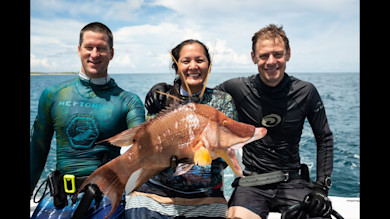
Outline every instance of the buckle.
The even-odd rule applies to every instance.
[[[288,181],[289,179],[289,172],[285,172],[287,173],[283,173],[285,177],[284,182]]]
[[[66,193],[75,193],[76,191],[75,179],[75,175],[65,174],[63,177],[64,185],[64,189]]]

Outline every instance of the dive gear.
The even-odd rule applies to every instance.
[[[324,179],[324,183],[327,189],[329,190],[332,184],[332,181],[330,176],[328,176]]]
[[[303,212],[307,206],[307,203],[303,202],[290,206],[286,211],[282,212],[281,219],[293,219],[300,218],[296,216],[298,215],[302,215]],[[338,212],[333,209],[331,211],[331,215],[338,219],[345,219]]]
[[[290,173],[288,172],[284,172],[279,170],[280,171],[275,171],[267,173],[259,174],[253,174],[249,175],[244,177],[246,178],[240,178],[239,182],[237,183],[241,186],[259,186],[276,183],[286,181],[288,181],[290,177]],[[296,172],[291,173],[291,174],[295,176],[300,175]],[[245,170],[244,169],[244,174],[248,174],[249,173]]]
[[[64,188],[65,192],[68,193],[74,193],[76,192],[75,177],[75,176],[70,174],[66,174],[63,176]]]
[[[156,90],[166,93],[172,86],[164,82],[155,85],[150,89],[145,98],[145,107],[148,111],[149,114],[156,114],[165,108],[166,96],[155,91],[158,91]]]
[[[322,217],[328,217],[332,211],[332,207],[331,202],[327,195],[327,191],[323,189],[318,187],[314,187],[313,191],[307,195],[304,199],[304,201],[306,204],[306,210],[310,217],[317,217],[319,216]]]
[[[333,135],[330,129],[321,98],[316,88],[312,83],[304,81],[284,73],[284,77],[280,83],[274,87],[267,86],[260,78],[259,73],[248,77],[240,77],[231,79],[217,86],[216,89],[224,91],[230,94],[233,98],[239,117],[239,121],[259,127],[267,125],[267,135],[263,138],[248,144],[243,149],[243,163],[246,168],[250,168],[259,172],[270,172],[278,170],[283,171],[300,168],[299,145],[305,120],[309,122],[314,134],[317,145],[317,169],[317,176],[331,176],[333,165]],[[276,119],[270,121],[271,116]]]

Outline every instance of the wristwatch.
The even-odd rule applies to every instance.
[[[330,176],[326,176],[324,180],[324,184],[328,190],[329,188],[330,190],[331,184],[332,186],[332,181]]]

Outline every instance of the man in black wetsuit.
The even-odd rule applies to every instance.
[[[235,78],[218,85],[216,89],[223,90],[232,96],[238,112],[239,121],[254,125],[258,127],[266,127],[268,131],[265,137],[243,147],[243,163],[245,167],[244,173],[247,177],[241,179],[237,178],[233,184],[235,189],[229,201],[228,218],[267,218],[269,211],[277,211],[282,212],[292,205],[302,202],[307,203],[305,211],[310,217],[330,217],[331,204],[327,196],[331,181],[331,175],[333,167],[333,136],[328,124],[323,103],[316,89],[311,83],[300,80],[285,73],[286,63],[290,59],[291,53],[287,36],[281,27],[271,24],[255,33],[252,39],[252,50],[251,55],[253,63],[257,65],[259,73],[248,77]],[[301,168],[299,152],[299,144],[305,119],[307,118],[312,128],[317,144],[317,174],[315,184],[298,173]],[[161,96],[154,96],[154,101],[146,100],[146,106],[149,110],[154,107],[158,107]],[[293,218],[306,218],[306,215],[297,213]],[[161,84],[153,89],[164,90],[165,85]],[[153,98],[152,95],[148,95],[146,99]]]

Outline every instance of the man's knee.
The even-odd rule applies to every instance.
[[[240,206],[233,206],[228,208],[228,214],[227,218],[230,219],[261,219],[261,217],[248,209]]]

